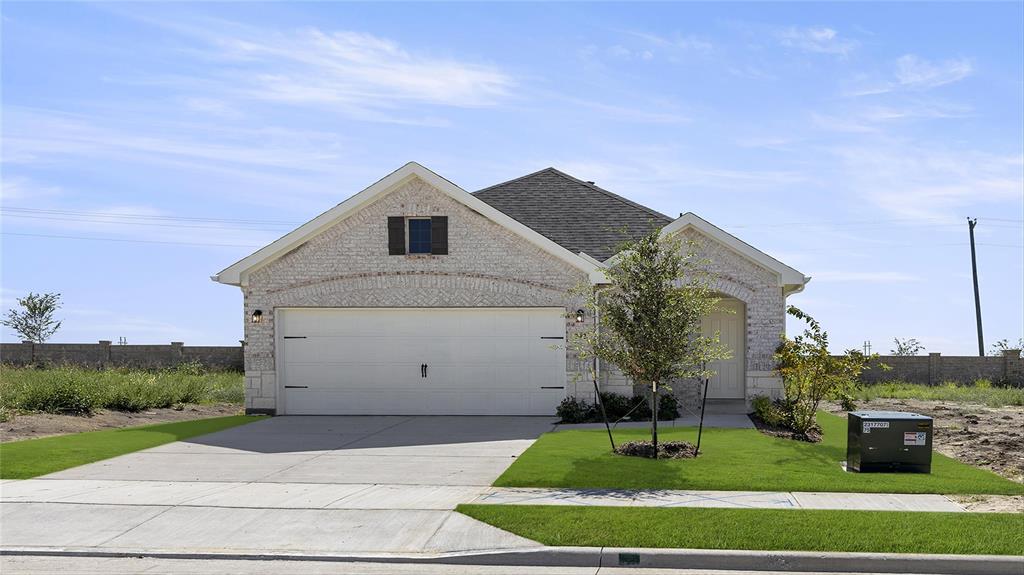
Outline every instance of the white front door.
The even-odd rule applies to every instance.
[[[709,383],[708,398],[719,399],[741,399],[745,397],[745,372],[744,368],[745,348],[745,306],[741,301],[729,298],[719,302],[719,309],[703,319],[702,330],[705,335],[719,334],[720,341],[731,351],[731,358],[715,362],[708,367],[715,372]]]
[[[277,359],[281,414],[323,414],[552,415],[565,393],[565,317],[562,308],[295,308],[277,310]]]

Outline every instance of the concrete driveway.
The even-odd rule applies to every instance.
[[[525,417],[313,417],[283,416],[23,481],[4,481],[0,486],[0,541],[4,548],[68,548],[116,551],[355,554],[435,553],[532,547],[537,544],[450,511],[459,503],[474,500],[542,433],[553,429],[553,418]]]

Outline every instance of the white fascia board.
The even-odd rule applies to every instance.
[[[521,236],[535,245],[589,275],[597,267],[590,261],[575,254],[521,223],[503,213],[425,167],[415,162],[410,162],[372,185],[272,243],[237,262],[210,279],[227,285],[246,286],[250,273],[300,246],[379,197],[387,194],[414,177],[418,177],[462,204]]]
[[[662,229],[662,234],[668,235],[677,233],[691,227],[717,241],[746,258],[778,274],[781,286],[790,293],[801,291],[810,278],[800,272],[750,245],[691,212],[687,212]]]

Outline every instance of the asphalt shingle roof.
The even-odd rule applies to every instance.
[[[577,179],[554,168],[546,169],[474,192],[476,197],[531,228],[574,253],[583,252],[602,261],[612,256],[623,241],[638,239],[655,227],[661,227],[673,222],[672,218],[603,189],[591,183]]]

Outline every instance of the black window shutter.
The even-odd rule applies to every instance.
[[[388,217],[388,251],[389,255],[401,255],[405,254],[405,218],[400,216]]]
[[[433,216],[431,219],[431,254],[438,255],[444,255],[448,254],[448,220],[447,216]]]

